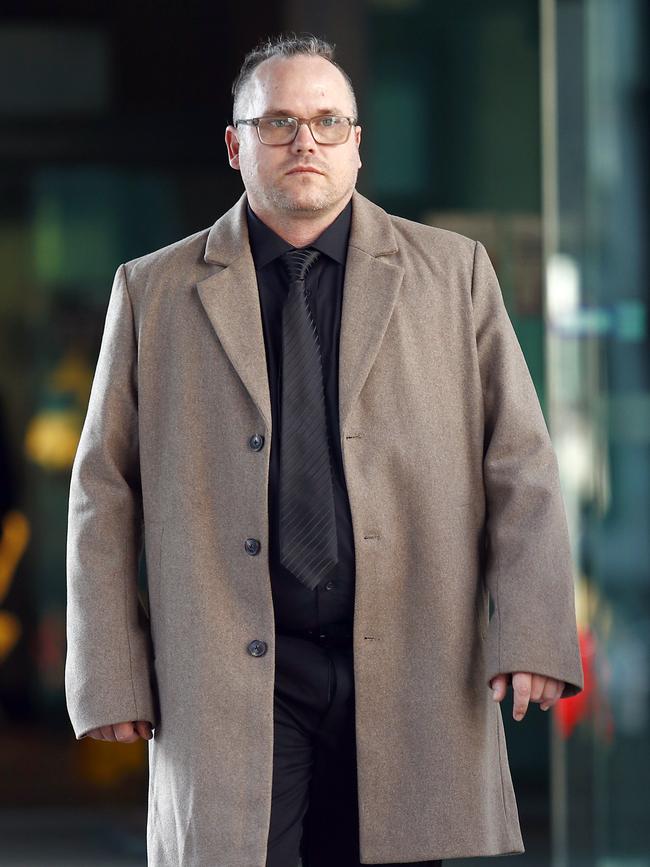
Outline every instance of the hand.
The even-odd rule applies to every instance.
[[[139,721],[133,722],[122,722],[115,724],[103,726],[91,730],[86,734],[94,739],[129,743],[136,741],[140,737],[146,740],[152,739],[152,727],[150,721]]]
[[[493,698],[499,702],[506,696],[508,682],[512,679],[513,693],[513,718],[517,721],[523,719],[528,707],[529,701],[540,703],[541,709],[545,710],[554,705],[561,696],[566,682],[535,673],[516,672],[511,675],[506,673],[496,675],[491,681],[491,687],[494,692]]]

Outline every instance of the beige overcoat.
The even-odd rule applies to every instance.
[[[488,680],[499,672],[531,671],[567,681],[566,697],[584,687],[576,627],[571,556],[555,455],[530,375],[502,299],[498,281],[483,244],[459,234],[392,216],[355,191],[342,306],[339,393],[341,445],[354,531],[356,566],[354,661],[361,861],[369,864],[524,852],[505,741],[501,705],[491,698]],[[146,718],[156,726],[149,744],[148,867],[264,867],[271,805],[275,633],[268,560],[267,486],[273,429],[259,297],[248,239],[244,195],[212,227],[122,265],[116,271],[89,406],[72,472],[67,543],[67,620],[66,699],[77,739],[96,726]],[[138,561],[144,542],[149,586],[149,620],[137,591]],[[265,437],[261,451],[248,445],[253,434]],[[260,540],[259,554],[244,546],[249,538]]]

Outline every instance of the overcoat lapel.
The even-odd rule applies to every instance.
[[[233,366],[265,421],[267,429],[271,430],[271,406],[261,314],[255,268],[250,249],[246,217],[246,194],[211,227],[207,240],[204,258],[206,263],[222,265],[222,269],[196,283],[199,297],[219,339]]]
[[[380,346],[395,305],[405,270],[383,258],[398,251],[392,223],[385,212],[355,191],[352,200],[352,215],[344,284],[339,349],[339,425],[343,433],[353,406],[366,380]],[[255,270],[249,243],[246,216],[246,196],[245,192],[235,205],[214,224],[208,234],[204,258],[206,263],[221,265],[222,269],[198,282],[197,288],[200,300],[230,361],[270,429],[271,425],[271,408],[260,304]]]
[[[353,244],[354,218],[353,219],[344,283],[339,352],[339,420],[341,433],[347,429],[347,421],[356,400],[362,389],[377,354],[393,311],[405,269],[378,258],[358,244]]]

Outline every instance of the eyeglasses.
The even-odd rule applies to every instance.
[[[348,140],[351,127],[357,124],[357,119],[353,117],[323,115],[311,118],[283,117],[270,116],[247,119],[239,119],[233,122],[235,127],[242,124],[255,126],[260,142],[267,145],[285,145],[293,142],[297,135],[299,128],[302,124],[307,124],[315,141],[320,144],[343,144]]]

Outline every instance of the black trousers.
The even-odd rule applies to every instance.
[[[297,867],[301,858],[303,867],[360,867],[354,704],[353,652],[351,640],[328,638],[308,638],[276,633],[276,680],[274,704],[274,741],[272,803],[266,867]],[[417,864],[423,867],[441,867],[440,859],[421,862],[399,862]],[[376,867],[401,867],[397,864],[383,864]]]

